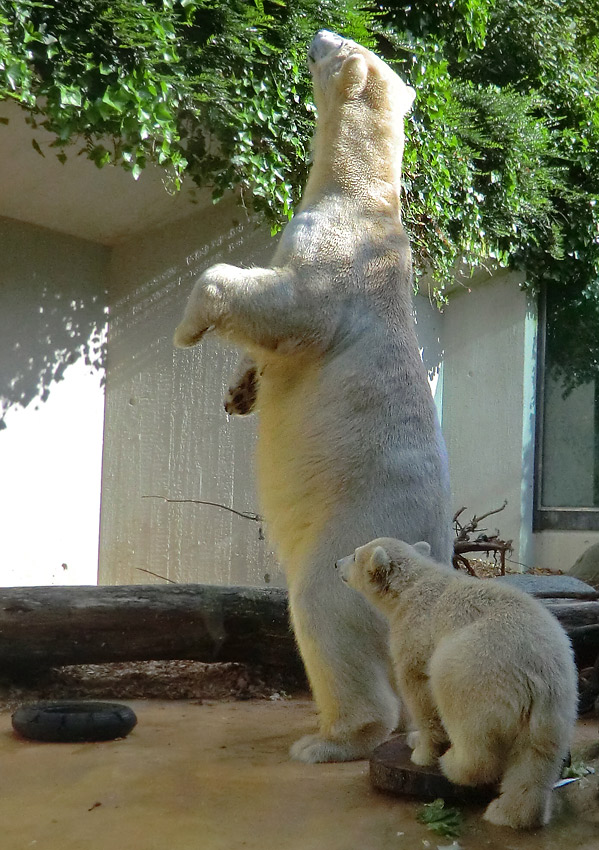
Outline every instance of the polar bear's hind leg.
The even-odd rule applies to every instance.
[[[556,763],[555,755],[535,752],[531,746],[521,751],[515,753],[506,770],[503,777],[500,796],[491,802],[487,808],[483,817],[493,824],[518,828],[531,828],[544,825],[549,822],[552,787],[559,775],[561,759]]]
[[[318,709],[320,731],[318,735],[308,735],[295,742],[290,751],[292,758],[308,763],[353,760],[368,757],[374,748],[388,738],[398,725],[400,704],[392,683],[387,644],[386,624],[364,600],[340,582],[337,576],[317,571],[310,582],[301,589],[290,585],[290,605],[295,633]],[[335,620],[331,620],[331,611],[335,611]]]

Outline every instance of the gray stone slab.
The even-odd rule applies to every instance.
[[[505,583],[533,595],[540,593],[559,593],[596,594],[595,588],[576,578],[568,575],[547,575],[525,574],[509,574],[504,576],[497,577],[495,581]]]

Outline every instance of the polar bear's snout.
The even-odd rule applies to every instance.
[[[339,572],[341,578],[344,582],[348,582],[349,578],[349,574],[351,566],[354,562],[355,558],[355,552],[350,555],[340,559],[335,562],[335,567]]]
[[[344,41],[342,37],[334,33],[327,30],[320,30],[313,39],[308,50],[308,57],[313,63],[324,58],[331,53],[336,51],[340,48]]]

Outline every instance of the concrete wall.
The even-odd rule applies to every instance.
[[[270,255],[269,237],[249,222],[241,209],[218,205],[182,222],[131,241],[113,250],[110,277],[110,319],[101,535],[100,582],[105,584],[160,582],[152,573],[172,581],[261,585],[283,581],[257,524],[218,507],[165,501],[182,499],[211,501],[251,514],[259,511],[253,485],[252,458],[255,429],[253,417],[227,420],[222,397],[238,358],[237,352],[224,346],[216,337],[208,337],[199,348],[181,352],[172,347],[172,337],[194,281],[204,268],[218,261],[257,264]]]
[[[522,515],[532,512],[533,450],[534,431],[530,426],[535,413],[529,387],[534,387],[534,367],[526,325],[534,321],[534,308],[525,294],[519,291],[518,280],[513,274],[505,274],[472,286],[471,290],[459,290],[452,295],[443,317],[444,363],[443,426],[448,448],[452,484],[453,510],[467,506],[463,519],[497,508],[507,499],[507,509],[482,524],[493,534],[498,527],[502,537],[514,541],[513,560],[524,562],[529,555],[521,535]]]
[[[505,498],[508,502],[507,509],[481,523],[492,533],[499,529],[503,538],[513,540],[514,551],[510,558],[510,568],[540,567],[567,571],[586,548],[599,540],[598,532],[565,531],[532,533],[532,514],[534,495],[534,457],[536,416],[537,318],[535,301],[519,289],[520,278],[513,274],[498,274],[491,278],[476,279],[470,290],[464,288],[453,293],[443,315],[443,429],[448,446],[454,510],[466,505],[465,519],[500,506]],[[549,430],[554,440],[569,439],[562,424],[550,409]],[[580,421],[578,429],[581,434],[589,423]],[[579,436],[570,432],[570,438],[579,442]],[[587,471],[592,464],[587,453]]]
[[[109,252],[91,243],[6,219],[0,219],[0,454],[0,586],[18,585],[96,583],[99,521],[104,394],[105,276]]]

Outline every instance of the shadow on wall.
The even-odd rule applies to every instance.
[[[425,297],[416,295],[414,299],[414,316],[421,354],[433,395],[436,394],[437,383],[439,379],[444,356],[444,348],[442,342],[442,326],[443,316],[439,309]]]
[[[33,401],[45,402],[54,384],[61,381],[68,366],[82,359],[91,372],[104,371],[105,355],[106,296],[103,283],[106,255],[105,248],[26,225],[6,220],[0,222],[0,247],[2,258],[0,273],[0,429],[7,427],[6,416],[11,409],[27,407]]]

